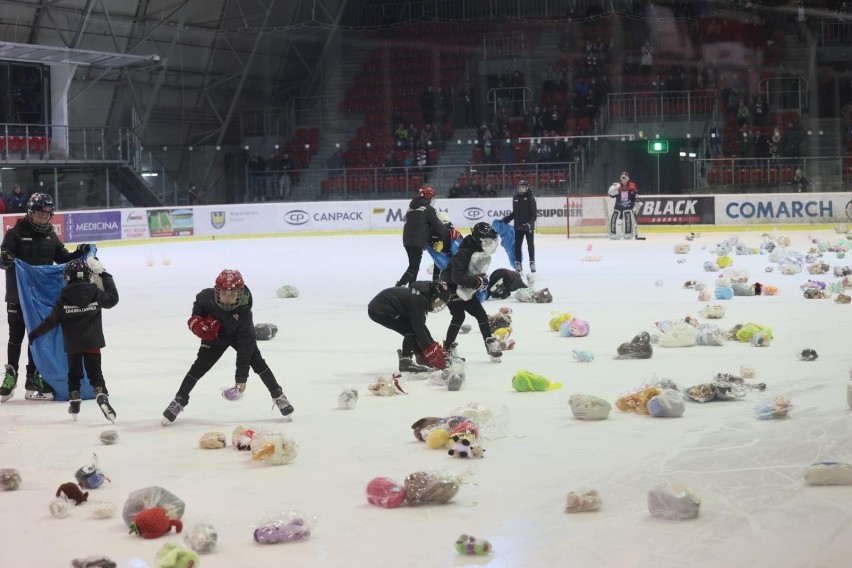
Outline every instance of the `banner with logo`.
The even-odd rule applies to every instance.
[[[276,218],[277,206],[260,207],[256,205],[246,204],[247,205],[223,206],[200,206],[194,208],[194,234],[203,236],[212,235],[219,236],[240,234],[264,234],[285,232],[284,224]]]
[[[148,225],[147,211],[144,209],[126,209],[121,211],[121,236],[122,240],[139,240],[151,238]]]
[[[193,212],[193,208],[183,208],[181,209],[151,209],[147,210],[147,219],[148,229],[151,237],[161,237],[192,236],[194,233]]]
[[[639,225],[656,225],[715,224],[715,196],[699,196],[664,196],[639,197],[634,209]]]
[[[843,223],[852,222],[852,199],[849,193],[825,193],[821,194],[793,193],[791,194],[762,194],[728,195],[716,197],[716,221],[721,225],[756,224],[776,223],[780,224]]]
[[[312,202],[282,203],[275,206],[278,226],[282,232],[334,231],[359,231],[371,229],[371,214],[374,204],[369,201],[348,201],[346,202],[324,202],[316,203]]]
[[[98,212],[75,212],[65,214],[65,222],[67,242],[78,243],[93,242],[111,240],[120,240],[122,236],[121,225],[121,211],[100,211]]]
[[[54,231],[64,243],[65,237],[65,227],[64,214],[55,214],[51,220],[51,224],[53,225]],[[11,214],[7,215],[3,215],[3,236],[10,228],[14,227],[18,220],[24,217],[24,214]]]

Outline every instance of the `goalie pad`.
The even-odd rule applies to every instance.
[[[630,238],[635,236],[636,225],[634,213],[632,209],[620,210],[616,209],[611,214],[609,226],[609,233],[611,237],[618,238]]]

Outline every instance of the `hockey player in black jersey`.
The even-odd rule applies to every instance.
[[[222,395],[229,400],[240,400],[245,390],[250,369],[257,373],[269,392],[278,410],[285,416],[295,411],[258,348],[252,313],[252,296],[239,271],[225,269],[216,278],[214,287],[201,290],[197,295],[187,324],[191,332],[202,340],[195,361],[183,379],[175,397],[163,413],[162,425],[166,426],[172,423],[188,404],[191,392],[197,383],[215,364],[230,346],[236,351],[235,386],[225,390]]]
[[[417,195],[410,201],[403,230],[403,243],[408,259],[408,266],[405,272],[396,283],[397,286],[404,286],[417,279],[424,248],[434,242],[441,242],[441,250],[450,251],[451,244],[448,227],[441,222],[432,204],[435,194],[435,190],[427,184],[419,189]]]
[[[118,304],[119,297],[113,277],[104,271],[99,261],[93,263],[97,268],[96,275],[87,262],[81,259],[75,259],[68,262],[64,270],[64,279],[66,284],[48,316],[30,333],[28,339],[31,343],[57,326],[61,326],[65,351],[68,363],[68,385],[70,404],[68,411],[76,420],[81,404],[81,388],[84,371],[96,394],[96,401],[107,420],[114,422],[117,414],[108,401],[108,391],[103,377],[100,351],[105,345],[102,322],[102,309],[109,309]],[[92,281],[96,277],[101,283],[101,287]]]
[[[447,351],[434,341],[426,323],[427,314],[442,309],[449,298],[449,291],[443,282],[414,281],[409,287],[395,287],[382,290],[368,304],[368,317],[377,323],[398,333],[403,336],[402,348],[398,350],[400,372],[429,372],[435,369],[444,369],[447,364]],[[420,365],[413,360],[413,356],[420,354],[429,366]]]

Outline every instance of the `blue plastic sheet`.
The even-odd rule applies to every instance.
[[[64,285],[63,273],[65,265],[53,265],[33,266],[16,259],[15,265],[20,303],[27,333],[36,328],[50,312]],[[69,397],[67,383],[68,367],[61,328],[58,326],[45,335],[35,340],[34,344],[30,346],[37,368],[42,377],[54,390],[54,400],[67,401]],[[84,379],[81,390],[82,399],[94,399],[94,392],[88,381]]]
[[[501,245],[506,252],[509,260],[509,266],[514,268],[515,264],[515,255],[514,250],[515,236],[515,232],[513,227],[499,219],[494,219],[491,224],[500,237]]]

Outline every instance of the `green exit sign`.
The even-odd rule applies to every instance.
[[[650,154],[664,154],[669,152],[669,144],[668,140],[649,140],[648,143],[647,152]]]

